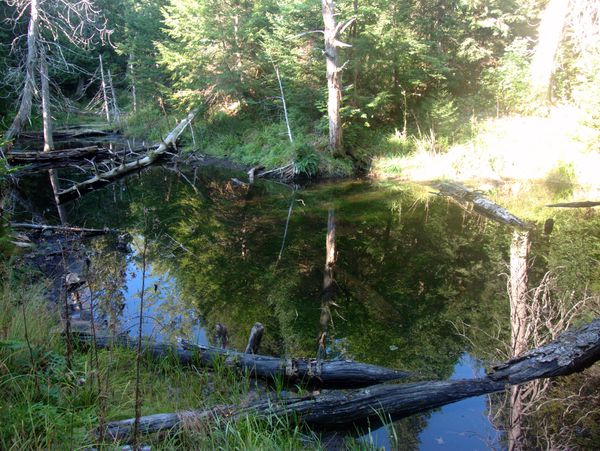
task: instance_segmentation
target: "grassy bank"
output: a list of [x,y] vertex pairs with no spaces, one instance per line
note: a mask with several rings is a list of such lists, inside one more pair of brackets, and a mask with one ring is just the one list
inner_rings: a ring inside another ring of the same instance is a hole
[[[100,446],[98,439],[92,432],[101,422],[134,417],[135,407],[135,352],[121,349],[100,350],[98,368],[91,352],[76,348],[69,357],[64,340],[60,333],[60,320],[56,307],[44,298],[44,281],[32,279],[30,271],[9,269],[13,264],[0,267],[3,282],[0,297],[0,387],[3,395],[0,399],[0,449],[12,450],[31,449],[81,449]],[[144,359],[141,370],[142,415],[191,409],[200,409],[220,405],[241,405],[266,394],[266,388],[257,387],[251,378],[235,374],[224,366],[211,371],[193,367],[182,367],[177,361]],[[153,449],[249,449],[262,450],[323,449],[319,436],[290,423],[286,417],[274,417],[267,420],[247,417],[234,423],[224,421],[207,425],[190,424],[166,435],[142,438],[142,443],[151,445]],[[347,449],[370,449],[369,444],[347,439]],[[113,449],[118,443],[104,442],[105,449]]]
[[372,161],[371,173],[374,178],[395,178],[414,181],[428,181],[442,179],[471,182],[478,186],[511,182],[540,181],[555,187],[555,191],[565,191],[565,187],[578,187],[571,190],[574,198],[583,195],[596,196],[600,194],[597,172],[600,165],[600,131],[584,124],[585,116],[572,107],[554,108],[547,117],[535,116],[514,116],[491,119],[474,126],[473,137],[464,143],[448,147],[440,146],[434,132],[418,137],[407,137],[397,134],[388,135],[382,149]]
[[[243,112],[232,113],[224,109],[197,118],[192,128],[188,128],[181,137],[180,149],[186,152],[192,152],[227,159],[233,162],[250,167],[261,166],[270,169],[284,166],[294,161],[298,169],[303,175],[310,176],[320,175],[341,177],[352,175],[354,169],[351,159],[333,158],[327,148],[326,135],[314,129],[314,124],[307,124],[299,118],[292,130],[293,143],[289,139],[284,124],[280,122],[267,122]],[[126,136],[159,141],[176,125],[180,116],[162,113],[155,107],[149,105],[135,113],[129,114],[124,124]]]

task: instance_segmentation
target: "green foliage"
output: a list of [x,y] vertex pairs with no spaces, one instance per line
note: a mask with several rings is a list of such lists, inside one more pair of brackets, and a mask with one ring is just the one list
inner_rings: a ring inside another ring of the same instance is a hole
[[484,77],[487,87],[495,97],[498,112],[503,114],[516,113],[524,113],[531,112],[532,105],[529,78],[529,62],[531,53],[528,39],[517,39],[507,48],[498,65],[485,71]]
[[165,115],[156,104],[147,103],[136,112],[128,114],[125,120],[125,134],[130,137],[145,139],[155,142],[161,142],[177,124],[177,118],[173,115]]

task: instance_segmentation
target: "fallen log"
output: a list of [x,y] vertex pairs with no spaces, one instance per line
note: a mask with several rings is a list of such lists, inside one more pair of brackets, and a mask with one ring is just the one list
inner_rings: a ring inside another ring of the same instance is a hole
[[434,186],[439,190],[442,195],[448,196],[457,201],[460,205],[465,206],[472,202],[473,209],[484,216],[501,223],[509,225],[523,229],[527,228],[526,223],[502,207],[484,197],[477,192],[466,188],[461,185],[454,183],[440,183]]
[[117,166],[110,170],[96,174],[95,176],[61,191],[57,195],[58,200],[62,203],[80,196],[82,192],[88,191],[111,182],[113,180],[133,171],[150,165],[160,158],[170,147],[174,145],[179,136],[194,118],[198,110],[196,109],[188,114],[170,133],[166,138],[156,149],[148,151],[145,156],[126,163],[125,162]]
[[[212,409],[161,414],[145,416],[140,419],[140,432],[151,433],[174,429],[186,424],[202,421],[238,419],[250,415],[258,417],[287,416],[292,422],[304,424],[315,428],[334,429],[363,423],[368,420],[376,421],[382,414],[395,419],[426,411],[470,397],[502,391],[508,386],[522,384],[536,379],[567,375],[581,371],[600,359],[600,318],[582,328],[566,332],[554,341],[495,367],[484,377],[470,380],[432,381],[403,384],[384,384],[345,392],[337,391],[316,395],[278,400],[262,400],[243,407],[217,407]],[[134,419],[111,422],[107,425],[107,434],[117,440],[130,437]]]
[[554,208],[558,207],[563,208],[590,208],[595,207],[600,205],[600,201],[582,201],[578,202],[559,203],[544,205],[547,207]]
[[43,163],[79,159],[84,158],[97,153],[102,149],[98,146],[94,145],[80,148],[58,150],[47,152],[22,152],[24,151],[13,152],[6,154],[6,158],[9,163],[14,164]]
[[[243,372],[248,372],[250,376],[268,380],[282,379],[290,384],[301,383],[312,387],[339,388],[362,387],[408,377],[410,373],[348,360],[331,360],[281,358],[254,354],[250,354],[212,347],[193,344],[180,339],[181,346],[161,343],[147,342],[143,343],[144,352],[158,358],[173,357],[183,364],[198,364],[212,368],[218,362],[236,371]],[[137,349],[137,341],[128,336],[123,335],[115,336],[102,336],[98,335],[96,341],[97,348],[107,348],[113,346],[119,346],[131,349]],[[87,334],[83,333],[76,336],[77,340],[82,343],[92,344],[92,337]]]
[[[105,137],[116,133],[116,130],[104,130],[92,128],[77,127],[73,126],[73,127],[58,129],[53,130],[53,136],[56,140],[75,139],[86,138]],[[19,140],[43,140],[43,131],[33,131],[31,132],[20,133]]]
[[23,229],[38,230],[42,231],[47,230],[52,230],[60,232],[81,233],[97,235],[101,234],[116,233],[120,233],[120,230],[116,229],[102,228],[104,229],[92,228],[78,227],[62,226],[58,226],[42,224],[30,223],[24,223],[10,222],[10,227],[16,229]]

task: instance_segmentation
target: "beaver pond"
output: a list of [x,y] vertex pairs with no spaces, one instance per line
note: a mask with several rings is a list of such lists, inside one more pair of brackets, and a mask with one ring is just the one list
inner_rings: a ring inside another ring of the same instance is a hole
[[[162,341],[181,337],[207,345],[218,322],[228,326],[231,349],[243,350],[252,325],[258,321],[266,327],[260,353],[277,356],[316,357],[319,335],[326,329],[325,352],[329,359],[345,358],[410,371],[426,379],[470,378],[483,374],[488,363],[509,357],[511,326],[507,287],[512,229],[467,211],[426,185],[350,180],[292,186],[262,179],[249,186],[243,173],[227,168],[157,166],[118,181],[56,208],[47,172],[23,181],[21,186],[32,202],[31,208],[48,223],[119,229],[122,233],[104,235],[84,242],[95,272],[92,281],[97,294],[97,317],[106,329],[136,334],[142,281],[146,288],[143,333]],[[363,440],[390,449],[398,443],[422,449],[478,449],[507,447],[506,422],[499,396],[479,396],[383,426],[364,436]],[[566,284],[592,285],[597,268],[598,221],[560,214],[551,235],[539,222],[531,233],[531,281],[539,281],[549,268],[562,267],[560,276]],[[323,293],[328,223],[335,229],[335,257],[332,263],[333,280],[325,297]],[[142,262],[146,248],[146,274]],[[31,219],[25,211],[21,219]]]

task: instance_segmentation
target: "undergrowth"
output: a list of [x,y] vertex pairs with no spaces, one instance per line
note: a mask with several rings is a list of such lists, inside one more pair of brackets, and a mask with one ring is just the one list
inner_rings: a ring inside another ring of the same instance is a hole
[[[94,432],[99,423],[99,396],[106,396],[106,421],[133,418],[135,405],[135,352],[116,347],[99,351],[99,378],[107,383],[99,393],[97,387],[92,352],[77,346],[68,368],[59,316],[54,305],[49,305],[44,298],[44,283],[32,279],[29,272],[14,269],[14,261],[0,267],[3,282],[0,293],[0,419],[0,449],[12,450],[33,449],[85,449],[91,447],[110,449],[123,444],[107,441],[100,444]],[[208,408],[219,405],[244,405],[266,394],[248,375],[235,373],[221,361],[210,371],[193,366],[183,366],[173,357],[155,359],[145,356],[141,370],[142,415]],[[219,449],[270,450],[322,449],[319,437],[295,424],[288,417],[274,417],[263,419],[248,416],[236,421],[221,420],[207,424],[190,424],[166,434],[142,437],[142,444],[149,444],[154,449]]]

